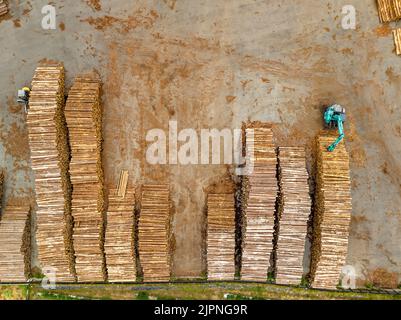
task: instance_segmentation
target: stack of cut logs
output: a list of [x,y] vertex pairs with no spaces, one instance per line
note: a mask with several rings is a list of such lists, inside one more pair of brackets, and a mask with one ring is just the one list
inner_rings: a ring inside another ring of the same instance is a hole
[[306,160],[305,149],[301,147],[279,147],[279,178],[280,190],[278,214],[279,225],[276,252],[276,283],[288,285],[300,285],[303,275],[303,259],[304,255],[308,221],[311,211],[311,201],[309,193],[308,177],[308,173],[306,169]]
[[235,274],[235,217],[234,194],[209,194],[207,205],[208,209],[207,224],[207,260],[208,280],[224,281],[234,280]]
[[144,185],[142,191],[142,199],[138,230],[140,263],[142,268],[144,282],[166,282],[170,280],[170,248],[169,244],[170,240],[170,208],[169,185]]
[[124,197],[118,195],[118,189],[110,190],[107,215],[107,223],[105,241],[105,250],[109,282],[136,282],[136,258],[134,246],[134,218],[135,196],[135,190],[129,188]]
[[101,85],[99,77],[95,74],[88,74],[76,78],[68,97],[65,113],[69,132],[71,151],[70,174],[73,188],[72,197],[72,214],[74,221],[73,237],[76,260],[76,271],[79,282],[97,282],[104,281],[107,277],[104,253],[104,181],[101,156],[102,146],[102,112],[100,104],[100,95]]
[[276,174],[277,159],[275,147],[273,141],[273,133],[271,127],[267,124],[256,122],[247,124],[245,128],[246,134],[246,152],[247,161],[252,161],[254,166],[253,173],[243,179],[242,190],[241,189],[243,214],[242,220],[243,226],[242,263],[241,278],[244,280],[255,281],[266,281],[270,265],[270,259],[273,248],[273,243],[275,220],[275,207],[278,190]]
[[379,13],[380,21],[383,23],[392,22],[390,21],[395,21],[401,18],[401,0],[377,0],[378,9]]
[[69,154],[66,126],[64,115],[64,67],[60,65],[44,65],[37,68],[33,79],[29,105],[30,109],[27,119],[32,166],[35,178],[36,199],[38,207],[36,215],[37,219],[37,228],[36,237],[38,245],[38,257],[42,268],[54,268],[57,274],[57,280],[61,282],[69,282],[74,281],[74,259],[71,241],[72,226],[70,206],[71,188],[68,172]]
[[327,147],[335,140],[336,136],[329,134],[325,134],[317,138],[317,146],[318,150],[317,161],[316,202],[316,210],[314,218],[314,236],[312,248],[311,279],[312,286],[316,288],[335,289],[339,282],[341,271],[346,261],[352,206],[351,202],[349,162],[349,158],[343,142],[332,152],[327,151]]
[[4,15],[8,13],[8,8],[7,4],[4,0],[0,0],[0,16]]
[[0,223],[0,282],[24,282],[29,278],[30,266],[30,210],[29,206],[11,205],[7,205],[4,209]]

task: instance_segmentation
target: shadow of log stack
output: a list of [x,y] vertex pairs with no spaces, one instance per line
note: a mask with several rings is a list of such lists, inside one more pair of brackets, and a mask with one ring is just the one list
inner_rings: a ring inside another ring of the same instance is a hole
[[101,83],[97,74],[88,74],[77,77],[69,93],[65,111],[69,134],[71,150],[70,175],[73,188],[72,197],[72,215],[74,219],[73,239],[76,261],[76,274],[79,282],[101,282],[106,280],[107,276],[104,253],[104,181],[102,165],[102,112],[100,102]]
[[135,190],[131,189],[127,190],[124,196],[118,196],[118,189],[110,190],[107,214],[107,223],[105,239],[105,250],[109,282],[136,282],[136,258],[134,246],[134,219],[135,197]]
[[36,214],[37,224],[36,236],[38,247],[38,257],[42,268],[52,268],[56,270],[57,282],[70,282],[75,280],[74,257],[71,239],[72,227],[70,202],[71,198],[71,187],[68,173],[69,159],[69,152],[64,114],[64,67],[60,65],[43,65],[36,69],[32,82],[32,89],[30,99],[30,108],[27,118],[27,123],[32,167],[35,179],[36,200],[38,207]]
[[0,222],[0,282],[25,283],[30,275],[30,208],[28,205],[10,204],[4,208]]
[[207,205],[208,210],[207,217],[207,270],[208,280],[221,281],[229,281],[234,280],[235,276],[235,213],[234,194],[209,194]]
[[8,13],[8,7],[7,3],[3,0],[0,0],[0,16],[4,15]]
[[307,232],[307,226],[311,211],[311,199],[309,194],[308,173],[306,169],[306,160],[305,149],[302,147],[279,147],[279,179],[280,191],[278,211],[279,225],[276,252],[276,284],[297,285],[301,284],[303,273],[303,262]]
[[[254,167],[253,172],[248,176],[243,178],[242,184],[241,197],[243,218],[242,219],[243,234],[241,279],[251,281],[266,281],[270,265],[270,257],[273,250],[273,242],[275,218],[275,209],[278,187],[276,174],[277,158],[275,148],[273,141],[273,133],[270,125],[262,123],[257,122],[246,124],[245,128],[246,136],[246,147],[247,159],[253,155],[253,163]],[[248,130],[253,128],[253,132]]]
[[144,282],[168,282],[170,278],[170,208],[169,185],[145,185],[142,189],[142,197],[141,208],[138,227],[138,246],[140,262],[143,274],[143,278]]
[[348,247],[349,230],[351,218],[352,205],[351,200],[351,189],[349,165],[349,158],[343,141],[333,152],[328,152],[327,147],[335,140],[336,136],[329,134],[318,136],[317,143],[317,165],[316,198],[315,203],[316,209],[314,219],[314,237],[312,247],[312,251],[311,272],[310,277],[312,288],[336,289],[339,282],[342,268],[345,265]]
[[395,21],[401,19],[401,0],[377,0],[377,4],[379,13],[379,17],[381,22],[384,23]]

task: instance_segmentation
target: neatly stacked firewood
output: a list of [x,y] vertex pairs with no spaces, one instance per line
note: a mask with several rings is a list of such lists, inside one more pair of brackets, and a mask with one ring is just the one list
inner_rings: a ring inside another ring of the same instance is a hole
[[383,23],[385,23],[398,20],[401,18],[401,0],[377,0],[378,9],[379,13],[380,21]]
[[209,194],[207,204],[208,211],[207,216],[207,270],[208,280],[234,280],[235,274],[235,213],[234,194]]
[[318,288],[335,289],[339,282],[341,271],[346,261],[352,207],[351,198],[351,189],[349,165],[349,158],[343,142],[332,152],[327,151],[327,147],[335,140],[336,136],[329,134],[324,134],[318,137],[317,142],[318,153],[317,158],[317,167],[316,196],[315,203],[316,211],[314,217],[314,236],[312,248],[311,276],[310,279],[313,287]]
[[144,185],[142,191],[142,196],[141,209],[138,228],[139,249],[139,257],[143,275],[144,282],[166,282],[170,280],[170,208],[169,185]]
[[401,28],[400,28],[393,30],[394,44],[395,42],[396,53],[397,55],[401,55]]
[[280,187],[277,226],[278,236],[276,250],[276,284],[297,285],[301,283],[303,275],[303,262],[307,232],[307,226],[311,211],[311,200],[309,192],[308,175],[306,168],[306,160],[305,149],[302,147],[279,147],[279,183]]
[[0,282],[11,282],[15,283],[26,282],[29,277],[30,269],[30,206],[11,205],[11,203],[4,208],[0,223]]
[[273,133],[269,124],[256,122],[245,124],[246,140],[247,165],[253,163],[253,171],[250,175],[243,178],[241,194],[242,210],[242,233],[243,237],[242,246],[242,255],[241,278],[244,280],[257,281],[266,281],[271,264],[270,263],[271,254],[273,250],[273,242],[275,222],[275,207],[278,190],[278,186],[276,174],[277,159],[276,150],[273,140]]
[[68,173],[69,153],[66,125],[64,115],[64,67],[60,65],[42,65],[36,69],[32,82],[32,89],[29,104],[30,108],[27,118],[32,167],[34,172],[35,182],[36,200],[38,207],[36,215],[37,227],[36,236],[38,247],[38,257],[42,268],[52,268],[56,271],[57,281],[64,282],[70,282],[75,280],[74,259],[71,237],[72,230],[71,209],[71,187]]
[[7,3],[3,0],[0,0],[0,16],[4,15],[8,13],[8,7]]
[[134,243],[134,218],[135,196],[135,190],[128,189],[124,197],[118,195],[118,189],[111,189],[108,198],[107,223],[105,241],[105,250],[109,282],[136,282],[136,259]]
[[104,181],[102,165],[102,111],[100,103],[101,83],[98,75],[93,73],[77,77],[69,93],[65,112],[69,133],[71,151],[70,174],[73,188],[72,197],[72,215],[74,219],[73,239],[76,261],[76,271],[79,282],[95,282],[104,281],[107,277],[104,253],[104,224],[105,220],[104,199]]

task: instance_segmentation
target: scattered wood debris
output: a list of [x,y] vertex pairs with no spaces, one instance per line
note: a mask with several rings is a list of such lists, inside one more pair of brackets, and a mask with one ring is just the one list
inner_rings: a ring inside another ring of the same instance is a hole
[[76,259],[76,271],[79,282],[101,282],[106,280],[107,276],[104,253],[104,225],[105,221],[104,198],[104,181],[102,165],[102,109],[100,103],[101,82],[97,74],[88,74],[77,77],[69,93],[65,113],[69,132],[71,151],[70,174],[73,188],[72,197],[72,215],[74,219],[73,241]]
[[207,230],[207,254],[208,280],[223,281],[227,281],[234,280],[235,276],[235,213],[234,194],[209,194],[207,204],[208,212],[207,221],[208,225]]
[[120,176],[118,188],[118,196],[124,198],[125,196],[128,184],[129,172],[126,170],[122,170]]
[[69,152],[65,119],[64,114],[64,67],[60,65],[43,65],[36,69],[32,82],[32,89],[29,102],[30,108],[27,117],[27,123],[32,167],[35,179],[36,200],[38,207],[36,214],[37,224],[36,236],[38,247],[38,257],[42,268],[49,267],[54,268],[57,273],[57,280],[61,282],[70,282],[75,280],[74,257],[71,235],[72,231],[71,208],[71,188],[68,171],[69,161]]
[[297,285],[301,284],[303,273],[303,262],[307,232],[307,226],[311,211],[311,200],[309,192],[308,175],[306,168],[306,160],[305,149],[302,147],[279,147],[279,180],[280,190],[278,214],[278,236],[276,250],[276,284]]
[[401,28],[391,31],[393,32],[394,40],[395,44],[396,52],[397,55],[401,55]]
[[122,197],[117,194],[119,190],[111,189],[108,199],[107,223],[105,239],[105,251],[109,282],[136,282],[136,257],[134,245],[134,219],[135,197],[135,190],[131,189],[127,191],[125,197]]
[[[266,281],[270,265],[270,256],[273,250],[273,242],[275,222],[275,207],[278,190],[278,186],[276,174],[277,159],[276,150],[273,140],[273,133],[270,125],[264,123],[256,122],[246,124],[244,128],[246,136],[246,146],[247,158],[253,154],[253,159],[247,159],[248,162],[253,160],[254,166],[253,173],[248,176],[243,178],[241,194],[242,210],[242,226],[243,230],[241,279],[245,280],[254,281]],[[248,130],[253,128],[253,132]]]
[[377,4],[379,13],[379,17],[381,22],[384,23],[395,21],[400,19],[401,17],[401,0],[377,0]]
[[0,223],[0,282],[4,282],[21,283],[26,282],[29,277],[30,269],[30,207],[28,206],[13,205],[9,204],[4,209]]
[[144,185],[142,191],[142,195],[141,210],[139,220],[138,232],[139,246],[139,253],[140,261],[143,273],[143,278],[144,282],[168,282],[170,279],[170,208],[169,185]]
[[317,160],[316,198],[315,202],[316,210],[314,217],[314,236],[312,248],[311,275],[311,283],[313,288],[336,289],[340,279],[341,270],[345,264],[348,247],[348,242],[352,208],[351,197],[351,187],[349,165],[349,158],[343,141],[333,152],[327,151],[327,147],[333,142],[336,136],[331,134],[325,134],[318,137],[317,142],[318,153]]
[[4,0],[0,0],[0,16],[7,14],[9,10],[8,11],[8,6],[6,2]]

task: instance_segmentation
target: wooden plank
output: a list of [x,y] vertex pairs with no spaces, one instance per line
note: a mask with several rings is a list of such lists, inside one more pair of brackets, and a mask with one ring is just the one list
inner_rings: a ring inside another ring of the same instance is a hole
[[122,170],[120,176],[118,188],[118,196],[123,198],[125,197],[128,184],[129,172],[126,170]]

